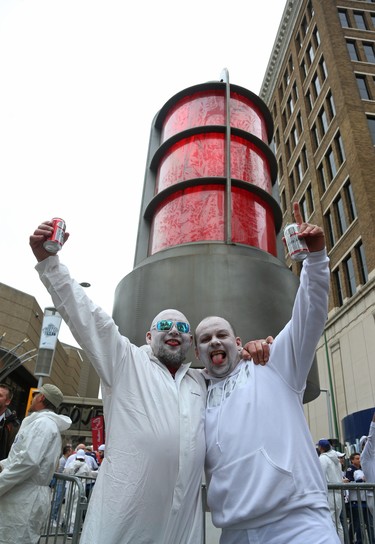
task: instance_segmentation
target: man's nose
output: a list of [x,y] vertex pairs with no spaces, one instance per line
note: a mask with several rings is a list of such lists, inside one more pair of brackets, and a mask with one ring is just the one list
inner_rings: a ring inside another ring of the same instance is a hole
[[214,337],[213,337],[210,342],[211,347],[212,346],[215,346],[220,345],[220,340],[218,338]]

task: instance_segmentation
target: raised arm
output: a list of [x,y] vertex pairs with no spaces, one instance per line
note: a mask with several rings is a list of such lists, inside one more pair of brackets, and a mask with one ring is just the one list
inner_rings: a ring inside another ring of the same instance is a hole
[[[50,237],[52,230],[52,224],[49,220],[41,223],[30,237],[30,245],[35,256],[38,261],[36,268],[41,280],[51,295],[54,305],[67,324],[77,342],[86,353],[104,383],[108,386],[112,384],[112,371],[114,363],[123,357],[125,349],[129,348],[129,342],[120,334],[116,325],[111,317],[99,307],[86,295],[85,291],[70,275],[67,267],[60,263],[59,257],[47,252],[42,245]],[[68,238],[70,234],[65,234],[65,242]]]
[[271,361],[282,375],[290,386],[299,391],[305,387],[306,379],[315,355],[317,345],[323,332],[328,312],[328,300],[330,275],[329,268],[329,261],[325,249],[325,239],[323,229],[317,225],[303,222],[298,203],[294,203],[293,208],[296,221],[300,227],[300,232],[299,236],[305,239],[310,252],[304,261],[300,277],[300,285],[295,298],[291,319],[275,340],[271,350]]

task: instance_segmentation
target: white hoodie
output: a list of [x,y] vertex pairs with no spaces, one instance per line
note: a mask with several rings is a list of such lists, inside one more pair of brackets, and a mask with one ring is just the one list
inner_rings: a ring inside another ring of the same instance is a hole
[[257,528],[281,519],[296,507],[327,508],[326,485],[312,438],[305,419],[302,402],[307,378],[327,316],[329,283],[329,261],[324,250],[309,255],[304,262],[291,320],[277,336],[270,350],[270,360],[266,366],[256,366],[251,362],[241,361],[229,377],[221,379],[212,379],[208,394],[206,416],[206,463],[208,484],[208,504],[211,510],[214,524],[218,527],[228,527],[232,529]]

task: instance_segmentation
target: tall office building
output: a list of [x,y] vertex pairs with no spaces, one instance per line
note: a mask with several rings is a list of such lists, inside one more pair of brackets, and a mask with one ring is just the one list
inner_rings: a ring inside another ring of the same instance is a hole
[[[375,402],[375,242],[375,5],[375,1],[335,0],[287,0],[283,15],[263,82],[260,95],[271,111],[275,126],[274,135],[275,152],[278,165],[278,185],[284,224],[292,220],[291,209],[293,200],[300,203],[306,220],[324,226],[331,265],[331,293],[328,322],[317,353],[322,395],[306,406],[306,415],[314,438],[330,437],[352,444],[363,434],[367,433]],[[298,273],[298,264],[289,261],[289,266]]]

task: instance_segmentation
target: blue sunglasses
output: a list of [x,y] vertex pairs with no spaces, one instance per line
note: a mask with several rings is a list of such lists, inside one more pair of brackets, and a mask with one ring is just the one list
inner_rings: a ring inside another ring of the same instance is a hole
[[161,320],[152,326],[152,328],[156,328],[159,331],[167,331],[171,330],[174,324],[175,324],[177,331],[181,333],[189,333],[190,329],[190,327],[188,323],[184,322],[180,322],[172,320]]

